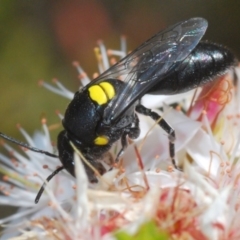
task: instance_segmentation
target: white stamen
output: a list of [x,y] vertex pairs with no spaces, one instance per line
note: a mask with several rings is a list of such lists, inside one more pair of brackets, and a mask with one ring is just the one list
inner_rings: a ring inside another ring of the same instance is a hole
[[41,83],[43,87],[44,87],[50,91],[56,94],[60,95],[64,97],[72,100],[74,95],[75,94],[69,91],[64,91],[58,88],[54,87],[51,85],[43,81],[41,82],[43,83]]
[[126,37],[125,36],[121,36],[120,41],[121,47],[122,57],[125,57],[127,54],[127,46]]
[[103,64],[104,70],[104,71],[108,69],[110,66],[107,54],[107,51],[105,45],[101,42],[103,41],[98,41],[98,43],[100,50]]

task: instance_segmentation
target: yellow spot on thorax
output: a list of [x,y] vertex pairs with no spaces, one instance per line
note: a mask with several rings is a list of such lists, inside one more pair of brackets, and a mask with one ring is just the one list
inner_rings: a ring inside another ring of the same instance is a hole
[[115,90],[113,86],[111,86],[113,85],[107,82],[103,82],[99,84],[104,90],[107,95],[108,99],[111,100],[115,95]]
[[104,145],[108,144],[108,140],[109,142],[108,137],[104,136],[97,136],[99,137],[95,138],[94,143],[96,145]]
[[96,102],[100,105],[101,105],[105,104],[115,96],[115,90],[112,84],[111,84],[107,82],[102,82],[98,85],[94,85],[90,87],[89,86],[88,92],[89,90],[90,97],[92,100]]
[[106,94],[102,88],[98,85],[94,85],[92,86],[88,89],[90,96],[91,99],[95,101],[100,105],[107,103],[108,100]]

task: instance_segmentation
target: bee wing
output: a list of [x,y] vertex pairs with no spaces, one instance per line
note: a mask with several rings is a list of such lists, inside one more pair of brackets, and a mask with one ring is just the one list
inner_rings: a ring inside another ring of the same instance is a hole
[[96,84],[107,79],[118,79],[126,82],[125,86],[121,91],[117,93],[117,97],[115,98],[109,103],[104,112],[103,121],[109,123],[118,120],[124,113],[136,100],[140,98],[152,87],[159,81],[172,72],[178,63],[184,60],[196,46],[201,39],[205,32],[208,24],[206,20],[202,18],[191,18],[191,19],[178,23],[158,33],[151,38],[118,62],[91,82],[91,84]]

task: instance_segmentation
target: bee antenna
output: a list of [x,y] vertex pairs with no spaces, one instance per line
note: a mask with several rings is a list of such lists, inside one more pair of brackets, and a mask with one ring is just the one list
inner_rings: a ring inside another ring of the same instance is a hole
[[11,137],[4,134],[5,133],[0,132],[0,137],[1,137],[6,140],[7,140],[16,144],[32,151],[35,152],[39,153],[44,154],[51,157],[58,158],[58,156],[49,152],[43,150],[30,146],[27,144],[23,142],[17,140]]
[[40,198],[42,194],[45,189],[46,185],[46,182],[48,182],[57,174],[64,169],[64,166],[62,166],[60,167],[53,172],[52,171],[51,176],[50,174],[42,185],[39,191],[38,192],[38,193],[35,199],[35,204],[36,204],[38,203]]

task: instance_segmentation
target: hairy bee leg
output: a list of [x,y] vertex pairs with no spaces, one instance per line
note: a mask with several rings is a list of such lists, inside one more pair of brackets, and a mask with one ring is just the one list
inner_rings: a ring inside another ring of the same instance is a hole
[[[175,139],[175,132],[173,128],[162,118],[158,124],[168,135],[169,143],[169,152],[171,160],[173,165],[176,169],[181,170],[176,164],[175,157],[175,143],[174,145]],[[160,115],[150,109],[147,108],[140,104],[138,105],[137,105],[135,110],[139,113],[150,117],[154,120],[156,121],[160,119],[161,117]]]
[[128,135],[131,139],[137,139],[140,133],[139,123],[139,119],[137,115],[135,114],[134,122],[133,122],[131,127],[126,129],[123,134],[121,138],[121,143],[122,147],[120,151],[119,151],[115,160],[115,162],[118,162],[120,157],[124,152],[128,145],[127,138]]

